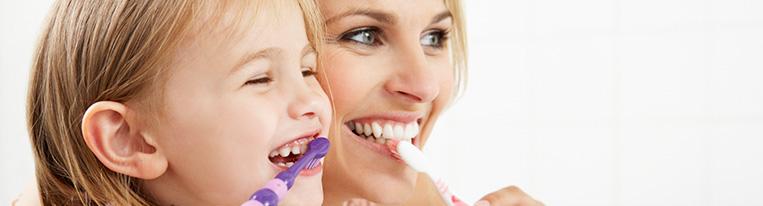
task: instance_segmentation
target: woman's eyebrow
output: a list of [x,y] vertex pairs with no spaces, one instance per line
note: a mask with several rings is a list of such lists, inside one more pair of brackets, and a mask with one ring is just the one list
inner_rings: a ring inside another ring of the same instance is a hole
[[[395,24],[397,21],[397,17],[391,14],[386,12],[368,9],[354,9],[341,13],[330,18],[326,22],[326,24],[330,24],[333,22],[349,16],[357,16],[357,15],[369,17],[383,23],[390,24]],[[433,17],[430,24],[434,24],[446,19],[452,18],[452,14],[448,9],[439,13]]]
[[452,18],[452,15],[450,11],[449,10],[445,10],[434,16],[433,19],[430,24],[434,24],[446,19],[451,18]]
[[335,21],[350,16],[366,16],[383,23],[390,24],[395,24],[397,21],[397,17],[389,13],[381,11],[368,9],[354,9],[339,14],[332,17],[326,20],[326,24],[330,24]]

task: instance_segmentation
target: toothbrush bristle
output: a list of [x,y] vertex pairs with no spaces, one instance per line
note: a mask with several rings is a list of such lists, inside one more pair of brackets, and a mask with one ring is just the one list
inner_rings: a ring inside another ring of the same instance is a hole
[[318,161],[315,160],[313,160],[309,162],[307,168],[311,169],[316,167],[317,166],[316,162]]

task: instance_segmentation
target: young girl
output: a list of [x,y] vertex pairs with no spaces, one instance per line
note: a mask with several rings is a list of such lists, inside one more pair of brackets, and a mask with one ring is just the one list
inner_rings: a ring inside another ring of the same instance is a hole
[[[40,199],[44,205],[238,205],[247,200],[252,193],[295,161],[309,140],[326,133],[331,118],[328,99],[314,76],[321,21],[314,3],[308,0],[286,1],[203,1],[187,0],[165,1],[69,1],[56,2],[42,35],[31,75],[28,104],[28,124],[36,162],[36,173]],[[321,167],[303,171],[292,189],[280,203],[287,205],[317,205],[322,202]]]

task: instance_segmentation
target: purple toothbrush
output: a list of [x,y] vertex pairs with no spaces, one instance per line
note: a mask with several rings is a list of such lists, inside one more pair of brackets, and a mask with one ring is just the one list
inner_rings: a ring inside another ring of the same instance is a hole
[[293,185],[295,179],[304,168],[314,168],[320,163],[320,159],[324,157],[328,152],[329,146],[330,144],[328,139],[324,137],[319,137],[308,143],[307,151],[303,155],[303,156],[290,167],[288,169],[277,174],[275,178],[269,181],[266,186],[258,190],[250,197],[248,201],[244,202],[241,206],[274,206],[278,205],[279,200],[283,198],[286,193]]

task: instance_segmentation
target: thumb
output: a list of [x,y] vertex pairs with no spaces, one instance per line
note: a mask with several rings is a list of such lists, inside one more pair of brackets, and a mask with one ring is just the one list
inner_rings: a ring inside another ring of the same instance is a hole
[[480,200],[476,202],[475,201],[474,206],[490,206],[490,202],[486,200]]

